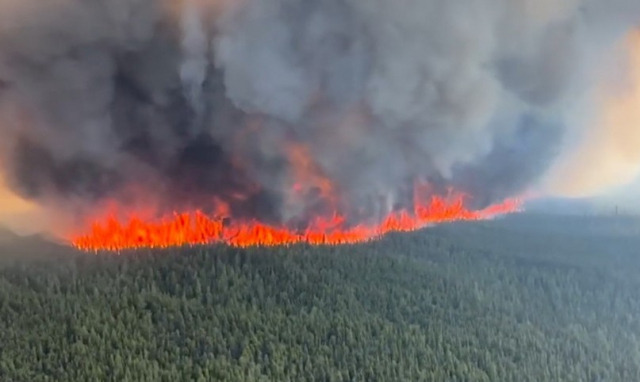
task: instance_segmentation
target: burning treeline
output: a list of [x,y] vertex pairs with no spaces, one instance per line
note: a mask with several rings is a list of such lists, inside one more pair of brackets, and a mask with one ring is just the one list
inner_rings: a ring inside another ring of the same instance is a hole
[[539,181],[560,149],[567,126],[564,106],[583,89],[598,62],[592,54],[624,34],[640,17],[640,5],[636,1],[614,0],[606,8],[594,1],[516,0],[180,0],[54,0],[0,0],[0,150],[6,180],[17,193],[76,220],[74,244],[91,249],[226,241],[235,245],[274,244],[293,242],[342,243],[364,240],[395,230],[408,230],[439,222],[460,219],[480,219],[519,209],[512,199]]

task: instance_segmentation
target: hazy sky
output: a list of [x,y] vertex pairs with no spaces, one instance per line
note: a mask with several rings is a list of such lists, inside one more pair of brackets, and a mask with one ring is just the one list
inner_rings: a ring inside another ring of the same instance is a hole
[[602,78],[593,91],[593,103],[595,107],[592,111],[585,109],[582,122],[587,125],[582,137],[577,140],[578,144],[570,150],[551,172],[548,179],[547,190],[552,194],[571,197],[590,196],[612,193],[616,195],[632,193],[640,190],[640,180],[638,176],[640,169],[640,30],[631,31],[615,50],[619,54],[602,69]]
[[37,232],[47,227],[47,218],[44,212],[35,204],[24,200],[11,191],[0,181],[0,224],[20,233],[28,234]]

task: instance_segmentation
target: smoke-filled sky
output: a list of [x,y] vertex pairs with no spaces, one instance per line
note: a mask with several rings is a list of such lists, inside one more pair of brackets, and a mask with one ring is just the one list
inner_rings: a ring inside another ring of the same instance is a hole
[[[534,190],[539,194],[586,195],[635,178],[640,162],[640,39],[635,29],[640,23],[640,2],[633,0],[271,0],[0,0],[0,163],[9,192],[48,209],[78,214],[100,202],[115,199],[124,204],[152,203],[170,208],[204,207],[213,198],[223,200],[242,216],[289,222],[301,219],[330,199],[341,209],[374,217],[411,199],[407,191],[416,180],[431,183],[436,192],[452,187],[473,195],[472,202],[479,206]],[[4,202],[1,208],[9,210],[15,201]]]
[[594,108],[584,113],[585,119],[579,124],[584,126],[581,136],[577,137],[577,144],[564,154],[550,173],[548,179],[552,191],[569,196],[590,196],[613,191],[618,194],[627,188],[629,192],[638,191],[635,181],[640,174],[640,29],[629,32],[614,48],[613,61],[605,68],[609,71],[600,78],[591,95]]

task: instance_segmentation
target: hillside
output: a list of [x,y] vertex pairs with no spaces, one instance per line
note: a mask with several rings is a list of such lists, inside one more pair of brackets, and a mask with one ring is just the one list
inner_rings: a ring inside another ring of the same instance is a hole
[[235,249],[221,246],[93,256],[84,254],[54,261],[19,262],[0,270],[0,381],[70,381],[93,380],[138,381],[549,381],[640,381],[640,278],[639,237],[630,229],[637,220],[522,215],[492,222],[446,225],[406,235],[392,235],[377,242],[351,246]]
[[0,267],[11,266],[17,264],[29,263],[34,261],[45,262],[49,264],[61,261],[68,261],[70,256],[74,254],[68,247],[64,246],[45,236],[37,234],[24,236],[15,234],[10,230],[0,226]]

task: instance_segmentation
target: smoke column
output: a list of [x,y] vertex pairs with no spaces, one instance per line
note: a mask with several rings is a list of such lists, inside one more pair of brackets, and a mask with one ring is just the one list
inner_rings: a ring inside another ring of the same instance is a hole
[[72,217],[81,216],[112,199],[129,206],[155,206],[162,209],[205,208],[213,199],[222,201],[239,216],[294,224],[308,216],[334,207],[364,220],[382,215],[410,201],[414,182],[429,183],[436,193],[452,188],[470,194],[477,209],[537,186],[560,155],[584,129],[573,118],[587,107],[580,95],[602,81],[603,56],[640,21],[640,3],[634,0],[591,1],[519,0],[239,0],[188,0],[180,1],[146,0],[0,0],[0,160],[7,185],[19,196]]

